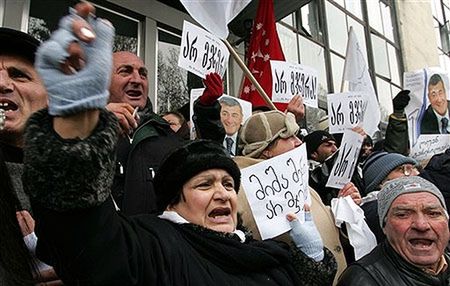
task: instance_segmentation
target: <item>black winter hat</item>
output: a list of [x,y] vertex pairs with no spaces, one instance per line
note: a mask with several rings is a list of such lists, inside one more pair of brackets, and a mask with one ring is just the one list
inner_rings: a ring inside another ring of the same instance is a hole
[[318,149],[321,144],[325,142],[332,141],[336,142],[336,141],[335,137],[331,134],[323,130],[317,130],[313,132],[304,137],[304,140],[303,140],[306,144],[307,151],[307,155],[308,159],[311,159],[311,154],[313,153]]
[[0,53],[4,54],[4,53],[16,55],[20,55],[28,60],[34,65],[35,53],[40,44],[40,42],[32,36],[26,33],[16,30],[4,27],[0,27],[0,42],[2,43],[0,46]]
[[183,186],[189,179],[202,172],[211,169],[222,169],[228,172],[234,180],[236,193],[239,190],[241,174],[237,165],[228,154],[226,150],[219,144],[209,140],[197,140],[188,143],[170,153],[162,163],[154,179],[154,184],[156,196],[158,213],[162,213],[170,204],[176,203],[179,200]]

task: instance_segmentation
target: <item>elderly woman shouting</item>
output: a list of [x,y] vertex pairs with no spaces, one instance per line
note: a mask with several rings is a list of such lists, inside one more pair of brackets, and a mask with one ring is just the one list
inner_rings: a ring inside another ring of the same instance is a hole
[[[154,179],[160,216],[145,215],[128,218],[117,212],[110,197],[110,187],[115,166],[114,155],[118,126],[113,115],[104,110],[111,68],[111,49],[114,32],[112,26],[103,20],[92,18],[93,8],[84,2],[77,10],[60,22],[60,27],[38,51],[36,65],[46,85],[50,98],[48,110],[42,110],[32,116],[28,124],[26,137],[24,183],[33,203],[37,220],[36,231],[39,238],[37,256],[54,267],[61,278],[68,285],[330,285],[335,272],[335,262],[332,256],[322,253],[322,242],[294,240],[297,247],[274,241],[257,241],[239,229],[237,211],[237,194],[240,182],[240,170],[222,147],[210,142],[200,141],[187,144],[170,155],[161,166]],[[301,232],[296,224],[293,237],[298,237]],[[307,235],[318,231],[310,225]]]

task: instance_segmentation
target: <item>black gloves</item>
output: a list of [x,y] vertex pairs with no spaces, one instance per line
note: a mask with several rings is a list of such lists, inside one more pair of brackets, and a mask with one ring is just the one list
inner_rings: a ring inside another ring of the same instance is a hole
[[402,90],[394,97],[393,101],[393,105],[394,113],[403,113],[404,111],[404,109],[408,104],[410,100],[410,96],[409,95],[410,91],[408,90]]

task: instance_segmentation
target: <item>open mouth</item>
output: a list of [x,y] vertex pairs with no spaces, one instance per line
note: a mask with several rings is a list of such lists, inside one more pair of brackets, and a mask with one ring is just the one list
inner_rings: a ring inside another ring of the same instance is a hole
[[413,247],[418,248],[428,248],[433,244],[433,240],[427,239],[412,239],[408,241]]
[[129,90],[125,92],[127,93],[126,94],[131,97],[140,97],[142,94],[143,93],[139,90]]
[[216,219],[222,219],[227,218],[229,217],[231,213],[231,209],[230,208],[218,207],[220,208],[216,208],[211,211],[208,216],[211,218]]
[[7,99],[0,99],[0,108],[6,111],[14,111],[18,109],[18,105],[11,101]]

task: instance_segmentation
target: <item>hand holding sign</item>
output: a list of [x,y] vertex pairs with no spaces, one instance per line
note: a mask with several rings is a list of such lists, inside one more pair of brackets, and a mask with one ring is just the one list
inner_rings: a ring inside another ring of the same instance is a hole
[[350,181],[357,163],[358,158],[360,150],[362,145],[363,139],[362,135],[351,130],[346,130],[344,133],[342,143],[339,149],[339,153],[337,158],[330,173],[326,186],[340,189],[346,185]]
[[351,92],[345,92],[347,93],[329,94],[328,97],[329,123],[329,133],[340,133],[349,128],[362,124],[362,120],[364,116],[364,113],[367,107],[367,102],[361,93]]
[[318,94],[317,71],[310,67],[303,65],[290,63],[282,61],[270,61],[271,66],[273,83],[272,90],[272,101],[275,102],[288,103],[290,99],[296,95],[301,95],[305,104],[309,106],[317,108],[318,106]]
[[248,200],[262,239],[272,238],[289,230],[290,226],[285,217],[289,212],[300,214],[299,219],[303,222],[303,214],[304,202],[310,204],[310,200],[308,189],[308,168],[306,152],[306,145],[301,145],[300,147],[242,170],[242,186]]
[[225,45],[221,40],[208,32],[186,21],[184,21],[181,46],[178,63],[179,66],[205,79],[206,73],[215,72],[223,76],[228,64],[229,52]]

